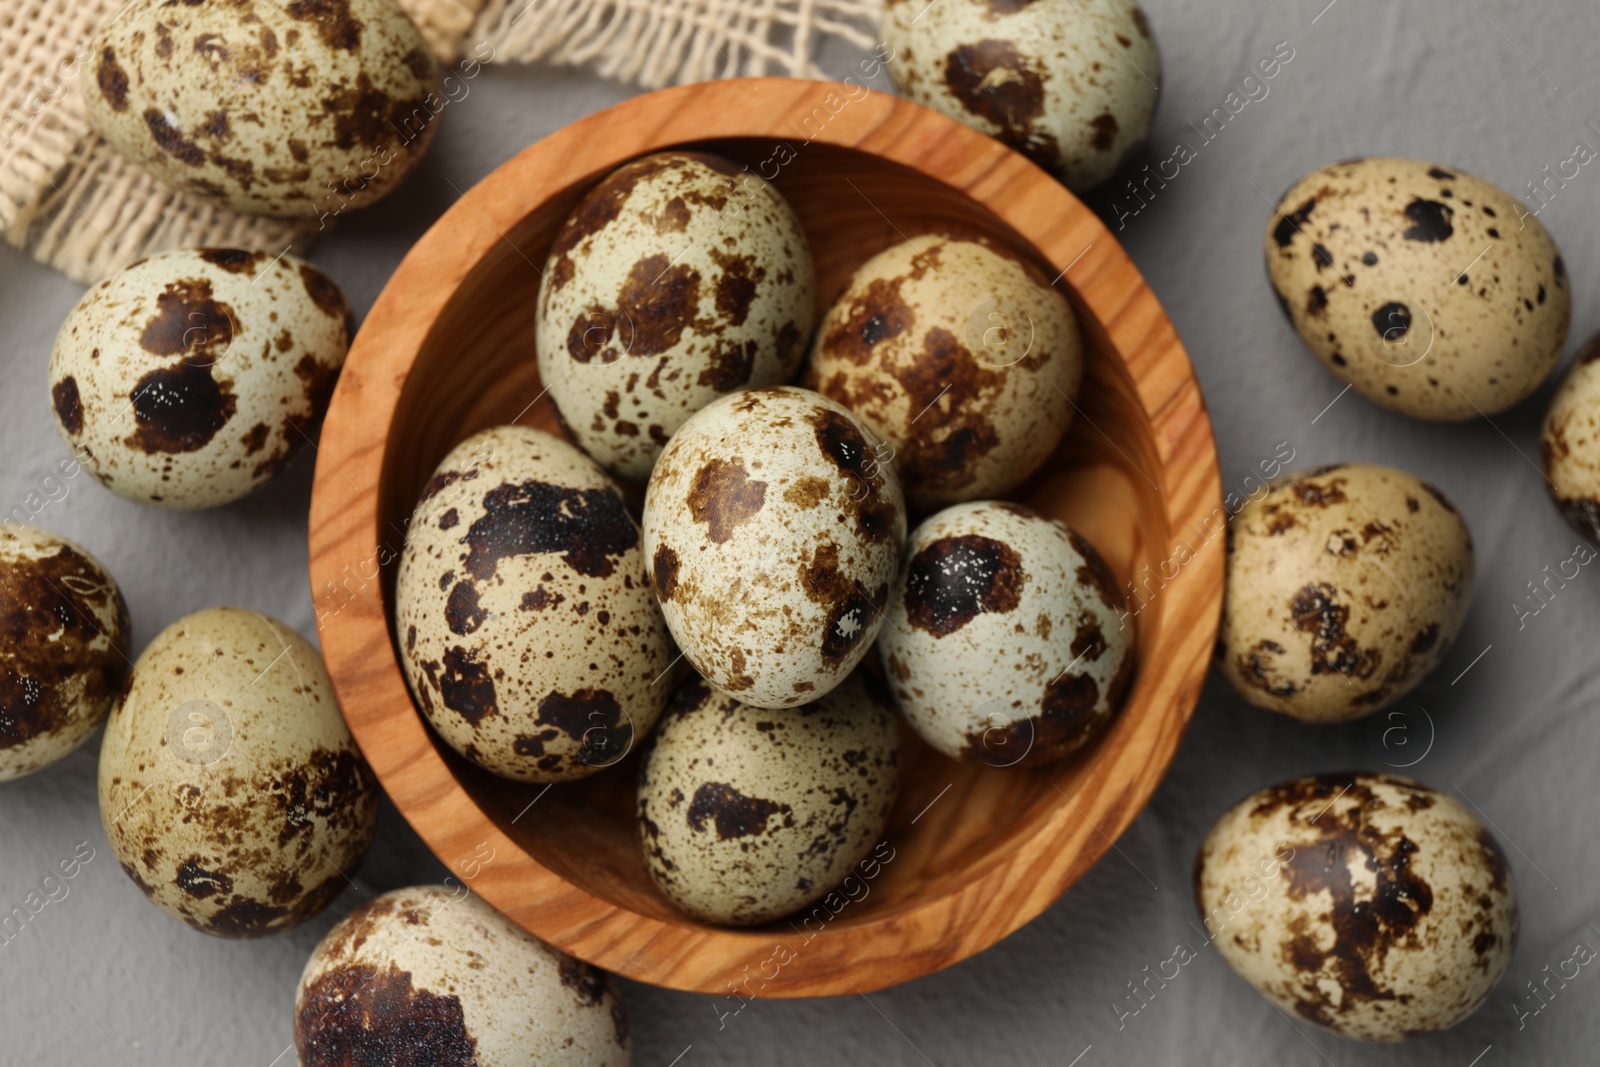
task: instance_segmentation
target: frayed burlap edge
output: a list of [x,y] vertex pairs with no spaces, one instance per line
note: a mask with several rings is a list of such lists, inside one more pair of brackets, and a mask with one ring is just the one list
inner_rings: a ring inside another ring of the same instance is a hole
[[774,75],[820,78],[824,74],[812,59],[823,38],[836,37],[858,48],[871,48],[876,42],[874,28],[880,0],[487,0],[473,33],[494,48],[495,61],[529,63],[542,60],[561,65],[588,65],[604,76],[647,88],[732,77]]
[[[242,214],[176,191],[112,150],[90,127],[79,93],[80,78],[89,67],[88,42],[96,26],[119,11],[126,0],[7,0],[0,12],[0,229],[8,243],[80,282],[90,283],[155,252],[174,248],[216,245],[303,252],[320,229],[317,221],[280,219]],[[836,37],[856,47],[871,48],[879,0],[400,0],[441,59],[452,63],[466,50],[481,61],[590,66],[604,76],[647,88],[736,76],[822,76],[812,57],[823,38]]]

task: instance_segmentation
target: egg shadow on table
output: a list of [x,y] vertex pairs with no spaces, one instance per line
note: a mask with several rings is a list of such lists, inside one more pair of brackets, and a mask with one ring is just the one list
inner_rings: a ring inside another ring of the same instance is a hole
[[1165,154],[1155,148],[1151,139],[1147,139],[1125,157],[1114,174],[1098,186],[1075,194],[1098,216],[1117,240],[1122,241],[1128,228],[1135,225],[1157,227],[1169,225],[1166,219],[1167,189],[1183,175],[1182,171],[1169,180],[1159,175],[1159,164],[1170,161],[1170,150]]

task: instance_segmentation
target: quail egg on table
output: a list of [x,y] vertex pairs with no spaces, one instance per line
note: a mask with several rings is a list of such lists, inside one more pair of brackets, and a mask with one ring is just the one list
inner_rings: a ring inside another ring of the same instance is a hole
[[92,40],[83,98],[90,121],[113,147],[178,190],[246,212],[280,216],[325,217],[375,201],[390,192],[421,157],[435,130],[435,113],[442,107],[437,64],[418,30],[395,0],[130,0],[104,22]]
[[545,945],[462,887],[422,886],[390,891],[356,908],[324,937],[303,969],[295,1001],[294,1044],[303,1067],[343,1067],[355,1064],[459,1064],[480,1067],[626,1067],[630,1060],[629,1028],[615,982],[606,973]]
[[1439,490],[1403,471],[1375,465],[1345,464],[1288,473],[1269,483],[1267,492],[1245,504],[1230,524],[1225,599],[1218,647],[1222,674],[1245,699],[1256,706],[1308,722],[1340,722],[1364,716],[1407,694],[1442,660],[1465,622],[1473,587],[1474,559],[1471,535],[1459,512]]
[[899,783],[899,734],[895,714],[860,671],[816,701],[795,709],[767,710],[748,705],[696,678],[676,695],[646,753],[639,778],[638,811],[647,866],[654,882],[671,901],[691,916],[713,922],[748,926],[778,918],[825,897],[882,838]]
[[1545,228],[1509,194],[1456,168],[1397,158],[1366,158],[1339,163],[1308,174],[1282,195],[1265,235],[1266,272],[1287,317],[1311,352],[1341,379],[1377,405],[1418,418],[1443,421],[1468,419],[1503,411],[1535,391],[1559,362],[1570,323],[1571,294],[1562,256]]
[[879,29],[890,49],[889,69],[897,87],[908,98],[986,133],[1023,153],[1075,191],[1102,184],[1148,135],[1162,82],[1161,57],[1143,9],[1127,0],[886,0]]
[[1033,766],[1070,755],[1103,731],[1120,706],[1134,672],[1133,629],[1119,582],[1093,546],[1065,525],[1010,502],[974,502],[947,508],[922,523],[910,536],[878,646],[891,692],[913,729],[935,749],[952,758],[995,766]]
[[258,936],[295,926],[319,912],[341,891],[372,840],[378,805],[378,788],[340,713],[332,684],[316,648],[283,624],[254,611],[220,607],[188,615],[161,632],[141,654],[108,721],[100,752],[98,791],[102,824],[117,859],[128,876],[161,910],[203,932],[232,939]]
[[904,541],[907,520],[899,482],[890,464],[875,461],[871,437],[849,411],[818,394],[789,385],[744,391],[715,401],[692,416],[671,440],[651,474],[644,507],[644,549],[653,588],[668,626],[688,662],[713,685],[752,707],[788,707],[815,700],[848,676],[874,643]]
[[395,621],[405,674],[423,714],[445,741],[476,764],[505,777],[532,782],[551,782],[584,777],[619,760],[652,727],[670,695],[671,642],[647,581],[639,528],[615,486],[591,460],[568,443],[542,431],[515,425],[487,429],[458,444],[440,464],[413,513],[397,576]]
[[1600,542],[1600,335],[1595,336],[1583,347],[1554,397],[1544,421],[1540,441],[1541,467],[1551,496],[1574,529],[1591,541]]
[[1392,1042],[1450,1028],[1482,1006],[1511,963],[1519,928],[1516,884],[1504,854],[1487,828],[1455,798],[1421,783],[1386,774],[1328,774],[1291,780],[1255,793],[1235,805],[1213,826],[1202,847],[1195,867],[1195,894],[1211,942],[1231,967],[1284,1012],[1351,1038]]
[[878,254],[856,271],[843,295],[830,307],[817,334],[804,383],[852,410],[888,447],[911,507],[922,512],[962,501],[1003,495],[1032,474],[1054,450],[1071,421],[1083,370],[1082,342],[1070,304],[1034,267],[986,244],[929,235],[913,238]]
[[597,462],[619,476],[643,481],[664,444],[691,414],[716,398],[743,387],[780,384],[792,379],[802,359],[813,316],[813,262],[805,234],[792,208],[772,185],[727,159],[703,153],[673,152],[644,157],[611,174],[588,194],[559,231],[546,263],[539,292],[537,338],[539,373],[572,436]]
[[0,783],[28,775],[72,753],[105,719],[128,665],[129,612],[117,583],[97,559],[69,540],[36,527],[6,521],[0,528]]
[[92,287],[73,309],[57,336],[49,370],[51,398],[59,431],[79,462],[115,493],[136,502],[172,508],[208,508],[244,497],[280,472],[298,452],[325,411],[351,341],[352,321],[346,298],[326,275],[295,256],[215,248],[167,252],[142,261]]

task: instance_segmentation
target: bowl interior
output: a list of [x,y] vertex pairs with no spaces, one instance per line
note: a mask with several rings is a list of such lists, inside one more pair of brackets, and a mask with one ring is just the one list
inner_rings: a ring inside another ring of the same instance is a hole
[[[380,529],[397,538],[434,467],[456,443],[484,427],[514,421],[562,433],[538,379],[534,349],[536,297],[546,253],[559,226],[600,174],[583,176],[526,215],[462,281],[424,342],[405,383],[387,441],[378,502]],[[866,897],[832,919],[829,930],[847,931],[944,895],[1014,857],[1064,803],[1084,804],[1082,790],[1102,787],[1088,772],[1098,751],[1119,733],[1149,727],[1140,720],[1171,714],[1138,696],[1147,679],[1141,642],[1141,670],[1125,708],[1106,735],[1069,763],[1028,770],[963,765],[934,753],[904,730],[903,785],[887,836],[895,852]],[[1159,453],[1134,385],[1099,321],[1064,283],[1056,281],[1078,310],[1088,368],[1072,427],[1056,453],[1014,497],[1075,527],[1094,543],[1124,582],[1157,567],[1156,556],[1169,541]],[[818,317],[842,290],[851,272],[871,255],[902,239],[926,232],[982,235],[1035,262],[1048,279],[1066,272],[1045,260],[1029,241],[971,198],[934,179],[865,151],[814,142],[781,163],[774,180],[805,225],[817,267]],[[645,869],[633,807],[638,753],[585,781],[546,788],[505,781],[472,766],[433,738],[455,780],[482,812],[531,857],[578,888],[621,909],[687,928],[700,925],[677,912],[655,888]],[[741,138],[684,145],[723,154],[765,175],[775,169],[772,139]],[[1154,596],[1127,619],[1142,635],[1159,626],[1164,601]],[[391,604],[395,562],[384,571],[384,603]]]

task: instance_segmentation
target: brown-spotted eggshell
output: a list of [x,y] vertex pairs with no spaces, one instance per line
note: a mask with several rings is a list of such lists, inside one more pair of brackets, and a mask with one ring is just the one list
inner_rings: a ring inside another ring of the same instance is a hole
[[393,890],[356,908],[324,937],[303,969],[295,1001],[294,1043],[302,1067],[342,1067],[353,1064],[458,1064],[485,1067],[628,1067],[631,1046],[627,1021],[615,982],[606,973],[541,943],[463,887],[423,886]]
[[346,298],[326,275],[295,256],[215,248],[169,252],[141,261],[92,287],[74,308],[58,334],[50,364],[51,399],[59,431],[80,463],[116,494],[137,502],[172,508],[202,508],[228,503],[253,491],[282,470],[308,440],[328,403],[349,346],[352,323]]
[[1067,526],[1010,502],[975,502],[947,508],[922,523],[910,536],[878,646],[890,689],[907,721],[930,746],[952,758],[995,766],[1034,766],[1075,753],[1104,730],[1120,706],[1136,668],[1133,624],[1117,580],[1094,547]]
[[440,108],[438,65],[418,30],[393,0],[133,0],[119,6],[94,35],[82,91],[88,115],[107,143],[178,190],[247,212],[281,216],[330,217],[386,196],[421,157],[434,132]]
[[98,787],[102,825],[122,868],[153,904],[202,932],[230,938],[255,937],[292,927],[318,913],[347,885],[374,834],[378,788],[342,717],[331,681],[316,649],[285,625],[254,611],[220,607],[191,614],[163,630],[141,654],[108,721],[101,746]]
[[1004,495],[1037,469],[1055,448],[1070,423],[1083,371],[1082,345],[1072,307],[1033,266],[984,244],[926,235],[890,247],[859,268],[818,329],[804,383],[852,410],[888,446],[911,507],[923,512],[957,502]]
[[1266,493],[1244,505],[1230,524],[1225,600],[1219,643],[1220,671],[1246,700],[1259,707],[1309,722],[1338,722],[1366,715],[1405,695],[1442,660],[1465,622],[1473,588],[1474,560],[1470,531],[1443,493],[1406,472],[1376,465],[1346,464],[1293,472],[1270,482]]
[[889,68],[900,93],[1017,148],[1076,191],[1102,184],[1149,132],[1162,80],[1161,56],[1143,9],[1125,0],[888,0],[880,18],[880,31],[890,50]]
[[556,237],[540,285],[537,348],[540,375],[572,436],[598,463],[622,477],[643,481],[665,442],[691,414],[714,399],[743,387],[779,384],[792,379],[803,356],[813,317],[813,264],[805,234],[793,210],[772,185],[725,159],[702,153],[673,152],[644,157],[611,174],[584,198]]
[[1586,342],[1553,398],[1543,424],[1540,441],[1541,467],[1551,496],[1574,529],[1592,541],[1600,543],[1600,334]]
[[1570,323],[1571,294],[1563,260],[1548,232],[1517,200],[1490,184],[1451,167],[1398,158],[1367,158],[1335,164],[1305,175],[1282,196],[1264,237],[1268,277],[1288,318],[1310,351],[1341,379],[1375,404],[1415,417],[1433,420],[1464,420],[1505,410],[1532,393],[1558,363]]
[[99,561],[75,543],[38,527],[9,522],[0,526],[0,783],[30,774],[70,754],[105,720],[128,666],[129,611],[117,584]]
[[1211,828],[1196,863],[1195,894],[1211,942],[1230,966],[1292,1019],[1308,1021],[1348,1037],[1371,1041],[1395,1041],[1455,1026],[1484,1003],[1511,963],[1519,928],[1516,884],[1504,854],[1485,825],[1450,795],[1395,775],[1358,773],[1299,778],[1263,790],[1236,804]]
[[859,672],[823,697],[800,708],[769,710],[751,707],[695,678],[674,697],[641,766],[637,807],[647,866],[658,887],[684,912],[707,921],[745,926],[772,920],[824,897],[882,837],[899,785],[899,730],[893,711]]
[[748,390],[716,401],[696,413],[671,440],[652,471],[644,508],[644,548],[655,592],[670,630],[689,663],[713,685],[756,707],[788,707],[812,701],[846,678],[870,648],[878,630],[905,536],[906,518],[899,482],[890,464],[877,461],[871,437],[849,411],[816,393],[790,386]]
[[620,759],[651,729],[670,694],[671,643],[647,581],[638,527],[616,487],[594,463],[569,443],[541,431],[511,424],[482,431],[457,445],[441,462],[414,511],[397,577],[395,619],[405,673],[421,711],[443,739],[474,762],[502,776],[534,783],[583,778]]

